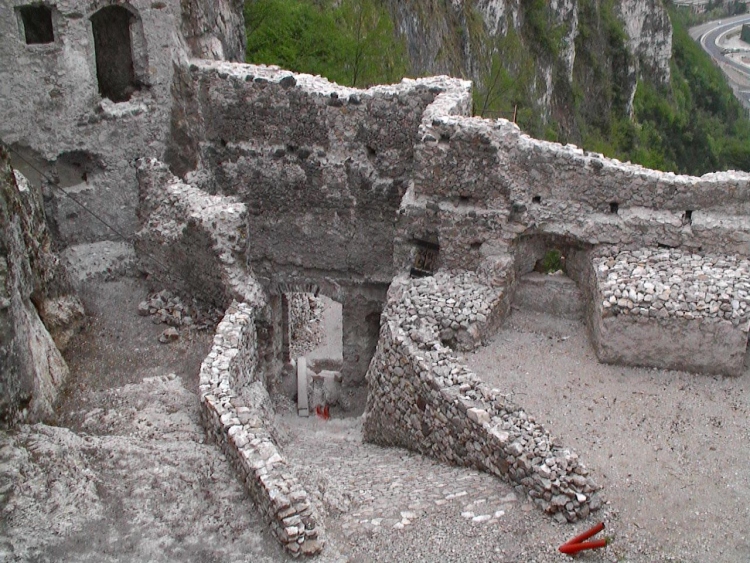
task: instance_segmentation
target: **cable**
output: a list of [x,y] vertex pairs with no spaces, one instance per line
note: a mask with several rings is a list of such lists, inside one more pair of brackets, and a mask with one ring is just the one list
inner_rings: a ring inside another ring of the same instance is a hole
[[134,242],[116,228],[111,225],[63,189],[56,185],[56,184],[47,174],[40,170],[28,160],[14,149],[6,144],[5,146],[16,156],[43,177],[49,184],[53,188],[58,190],[76,204],[105,226],[127,242],[132,243]]
[[[56,182],[27,159],[10,146],[3,142],[4,146],[17,157],[38,173],[41,177],[45,179],[52,188],[57,190],[63,194],[80,207],[126,242],[134,246],[134,241],[132,240],[119,230],[111,225],[101,217],[56,184]],[[148,252],[142,250],[140,253],[150,259],[164,271],[167,278],[174,284],[180,285],[176,281],[169,273],[169,269],[154,256]],[[159,282],[165,283],[157,274],[150,274]]]

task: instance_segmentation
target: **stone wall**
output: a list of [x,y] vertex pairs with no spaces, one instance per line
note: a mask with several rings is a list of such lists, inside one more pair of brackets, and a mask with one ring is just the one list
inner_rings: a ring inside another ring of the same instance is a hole
[[447,267],[477,267],[486,257],[485,250],[494,247],[500,250],[521,234],[542,233],[563,235],[588,245],[612,244],[631,249],[658,245],[746,255],[750,252],[750,178],[746,173],[727,172],[708,174],[698,178],[659,172],[585,152],[577,148],[532,139],[507,122],[448,116],[425,120],[420,132],[422,141],[415,150],[414,188],[411,199],[402,208],[403,239],[418,236],[420,231],[433,230],[440,242],[441,264]]
[[[359,90],[339,86],[321,78],[260,66],[192,61],[189,82],[180,84],[190,108],[179,121],[181,128],[172,135],[185,141],[185,150],[175,150],[170,153],[199,167],[190,180],[209,192],[235,195],[246,205],[250,216],[248,257],[261,283],[306,283],[322,278],[388,283],[392,277],[393,220],[407,187],[412,168],[414,142],[425,109],[439,93],[458,82],[447,78],[425,79]],[[198,146],[189,140],[202,139]]]
[[[386,290],[394,274],[393,263],[394,220],[412,172],[414,142],[426,108],[440,93],[461,90],[463,100],[470,100],[467,83],[443,77],[405,81],[397,85],[358,90],[335,85],[319,77],[291,73],[274,68],[193,60],[188,68],[180,67],[175,75],[175,92],[180,93],[173,110],[169,155],[170,164],[196,186],[208,192],[236,197],[247,208],[247,259],[257,280],[272,294],[312,286],[343,304],[345,381],[349,384],[361,384],[377,340],[377,318],[381,312]],[[464,113],[471,102],[464,101]]]
[[378,348],[367,375],[369,390],[364,430],[366,439],[384,445],[405,447],[445,462],[477,468],[513,482],[522,493],[529,495],[540,508],[562,522],[584,518],[601,506],[597,485],[574,453],[561,447],[538,422],[499,390],[491,389],[466,367],[452,349],[443,344],[445,329],[466,326],[468,341],[457,340],[463,349],[480,345],[484,335],[491,334],[494,320],[502,312],[504,290],[483,285],[474,273],[441,273],[432,278],[395,280],[389,292],[388,303],[383,315]]
[[665,246],[704,251],[750,254],[750,175],[728,172],[696,178],[652,171],[578,149],[532,139],[507,121],[470,118],[471,92],[468,82],[438,78],[361,91],[334,85],[321,78],[294,74],[274,68],[193,60],[189,66],[177,66],[170,152],[172,163],[195,186],[245,204],[247,230],[246,257],[262,287],[273,293],[300,286],[315,287],[344,305],[344,381],[360,383],[372,353],[385,289],[392,276],[414,268],[424,248],[431,249],[433,270],[467,269],[477,272],[483,283],[506,289],[509,301],[519,276],[529,272],[546,250],[559,247],[566,252],[568,274],[579,283],[589,310],[594,286],[580,284],[583,277],[590,281],[588,253],[597,246],[615,244],[624,249]]
[[272,410],[261,372],[258,368],[258,344],[254,321],[257,304],[233,303],[227,310],[222,322],[218,325],[212,349],[202,364],[200,374],[200,391],[203,425],[232,462],[256,505],[270,525],[272,531],[288,552],[295,556],[318,554],[324,546],[324,530],[308,495],[277,448],[274,437]]
[[40,194],[31,188],[25,178],[11,169],[7,151],[0,144],[0,366],[0,424],[12,424],[19,421],[33,421],[52,414],[52,407],[61,386],[67,378],[68,368],[56,345],[63,347],[82,319],[83,309],[71,286],[65,270],[52,250]]
[[246,217],[245,206],[234,198],[210,195],[181,181],[171,174],[166,165],[154,159],[143,159],[138,164],[138,176],[140,188],[139,214],[142,224],[135,241],[142,271],[153,276],[164,286],[194,295],[206,302],[224,310],[233,299],[266,304],[265,293],[243,265],[246,240]]
[[[132,0],[125,2],[110,0],[57,0],[53,3],[40,3],[27,0],[0,0],[0,86],[0,140],[14,149],[13,164],[29,178],[34,188],[38,189],[47,182],[35,169],[41,170],[58,188],[49,192],[48,214],[56,226],[58,243],[67,245],[119,239],[118,235],[89,215],[61,192],[66,191],[128,238],[137,230],[136,208],[138,201],[135,161],[142,157],[162,157],[170,125],[174,62],[187,59],[190,47],[195,55],[204,57],[241,59],[244,55],[244,26],[241,1],[205,2],[194,0]],[[91,16],[110,5],[122,8],[129,14],[135,84],[129,100],[116,103],[100,94],[96,63],[95,42]],[[29,5],[50,6],[53,38],[49,43],[27,44],[20,8]]]
[[305,338],[303,332],[312,321],[320,318],[322,304],[314,295],[307,293],[294,292],[288,295],[289,303],[289,323],[291,339]]
[[632,252],[615,249],[601,249],[592,264],[596,273],[596,287],[591,322],[593,341],[599,359],[605,362],[632,365],[640,365],[726,375],[740,375],[743,371],[750,326],[750,261],[736,256],[701,255],[666,249],[644,249]]

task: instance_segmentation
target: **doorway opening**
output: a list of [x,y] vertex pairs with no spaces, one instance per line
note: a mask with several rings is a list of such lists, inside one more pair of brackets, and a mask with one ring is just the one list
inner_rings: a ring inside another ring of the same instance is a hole
[[131,25],[136,19],[133,13],[120,6],[107,6],[94,13],[90,19],[92,24],[96,62],[96,68],[99,91],[103,98],[107,98],[114,102],[123,102],[129,100],[133,93],[139,89],[139,82],[137,81],[133,57],[133,47],[131,37]]
[[516,309],[576,320],[582,320],[584,316],[585,301],[582,284],[586,273],[588,250],[592,247],[570,236],[545,234],[535,234],[519,238],[514,246],[516,273],[516,285],[512,303]]
[[342,391],[343,345],[343,305],[327,296],[301,292],[289,292],[282,295],[282,301],[283,337],[289,344],[283,343],[283,354],[286,365],[282,378],[282,391],[296,403],[299,414],[329,418],[333,416],[347,416],[353,407],[348,395]]

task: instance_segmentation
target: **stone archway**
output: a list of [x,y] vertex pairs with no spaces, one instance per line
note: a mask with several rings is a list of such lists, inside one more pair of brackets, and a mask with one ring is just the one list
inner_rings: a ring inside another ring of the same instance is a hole
[[366,371],[375,352],[380,328],[380,315],[385,304],[388,284],[352,282],[340,280],[321,279],[312,284],[308,278],[298,283],[290,281],[279,283],[267,282],[266,286],[269,292],[274,326],[273,334],[274,342],[270,348],[282,364],[289,362],[289,302],[286,294],[295,292],[321,294],[341,304],[343,329],[342,342],[343,363],[342,367],[343,385],[349,387],[364,387]]

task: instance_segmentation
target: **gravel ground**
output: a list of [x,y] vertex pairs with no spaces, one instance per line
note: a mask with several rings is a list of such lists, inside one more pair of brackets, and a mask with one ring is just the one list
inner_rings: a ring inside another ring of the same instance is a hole
[[[219,449],[203,442],[194,387],[198,366],[210,344],[211,334],[190,334],[170,345],[157,343],[162,327],[135,312],[146,291],[136,279],[94,283],[84,297],[94,318],[67,354],[74,376],[55,425],[26,426],[0,436],[0,561],[64,561],[267,562],[288,560],[262,523]],[[600,365],[596,360],[582,323],[515,312],[489,344],[466,358],[469,366],[488,382],[508,393],[581,457],[604,488],[607,504],[595,518],[604,520],[613,542],[607,549],[581,555],[578,560],[593,562],[746,562],[750,560],[750,439],[750,380],[746,374],[736,379]],[[329,563],[360,562],[566,562],[556,547],[597,520],[562,526],[542,514],[501,480],[464,468],[449,467],[411,453],[362,443],[361,418],[301,419],[281,411],[285,453],[312,494],[318,496],[327,521],[328,547],[318,561]]]
[[582,324],[533,313],[522,314],[516,311],[490,343],[467,358],[471,368],[490,384],[509,393],[566,445],[578,452],[604,490],[608,503],[606,514],[618,536],[610,551],[630,560],[666,557],[677,561],[750,562],[750,444],[750,380],[747,373],[738,378],[723,378],[660,370],[603,365],[598,363]]

